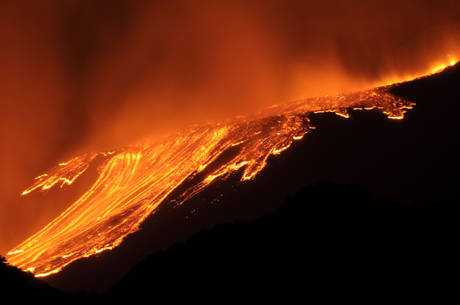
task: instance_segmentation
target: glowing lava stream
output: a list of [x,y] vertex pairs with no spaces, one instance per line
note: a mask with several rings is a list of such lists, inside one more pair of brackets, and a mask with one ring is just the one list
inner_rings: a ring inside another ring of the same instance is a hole
[[8,262],[39,277],[43,277],[60,271],[63,267],[80,258],[90,256],[115,247],[129,234],[135,232],[146,218],[154,213],[170,194],[181,185],[186,188],[175,199],[176,203],[181,204],[204,189],[216,179],[223,179],[233,173],[241,171],[241,180],[251,180],[264,168],[270,155],[279,154],[314,128],[309,122],[308,113],[331,112],[347,118],[349,109],[361,110],[380,109],[389,119],[402,119],[406,111],[415,105],[390,94],[386,87],[376,89],[351,94],[309,99],[272,107],[252,117],[238,118],[222,123],[191,127],[158,141],[148,140],[114,152],[89,153],[59,164],[47,174],[37,177],[35,183],[21,194],[26,195],[34,191],[44,191],[56,186],[70,185],[83,174],[98,156],[104,160],[99,167],[96,181],[60,215],[42,229],[7,253]]

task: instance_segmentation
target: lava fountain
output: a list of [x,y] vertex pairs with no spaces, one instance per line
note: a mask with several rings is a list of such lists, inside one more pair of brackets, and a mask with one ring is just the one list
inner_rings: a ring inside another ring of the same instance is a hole
[[127,235],[137,231],[141,223],[149,216],[155,213],[169,195],[181,186],[181,192],[173,202],[180,205],[218,179],[224,179],[233,173],[241,174],[241,181],[251,180],[264,168],[270,156],[279,154],[315,129],[308,120],[311,113],[329,112],[348,118],[348,111],[378,109],[390,119],[403,119],[406,111],[413,108],[414,103],[400,98],[389,93],[389,87],[384,87],[350,94],[308,99],[274,106],[252,116],[240,117],[214,124],[195,125],[156,140],[148,139],[120,149],[104,152],[90,152],[59,164],[48,172],[36,178],[34,183],[21,194],[26,197],[30,192],[45,191],[54,187],[67,187],[86,173],[92,163],[99,162],[97,178],[91,186],[61,214],[39,231],[8,252],[7,257],[8,262],[39,277],[44,277],[62,270],[65,266],[78,259],[91,256],[119,245]]

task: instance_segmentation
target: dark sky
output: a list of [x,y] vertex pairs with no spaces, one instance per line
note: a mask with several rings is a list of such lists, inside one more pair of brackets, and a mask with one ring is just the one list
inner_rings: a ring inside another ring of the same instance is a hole
[[391,75],[422,71],[448,55],[460,54],[460,5],[457,0],[313,1],[285,1],[277,0],[251,1],[235,0],[231,1],[57,0],[26,1],[4,0],[0,2],[0,86],[2,117],[1,125],[0,224],[0,253],[21,240],[28,231],[35,230],[52,216],[46,205],[39,206],[18,199],[18,194],[34,177],[60,160],[89,147],[105,148],[124,144],[146,134],[154,134],[189,123],[253,111],[269,104],[304,97],[359,89]]

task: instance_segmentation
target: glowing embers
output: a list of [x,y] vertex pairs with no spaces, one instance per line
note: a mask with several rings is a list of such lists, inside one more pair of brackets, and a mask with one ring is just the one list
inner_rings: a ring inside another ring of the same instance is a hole
[[310,99],[272,107],[252,117],[235,119],[222,123],[191,127],[157,141],[147,140],[141,143],[109,153],[95,153],[82,156],[60,164],[48,173],[41,176],[23,195],[36,191],[44,191],[56,185],[62,186],[71,184],[82,175],[99,154],[104,156],[96,181],[60,215],[45,227],[9,252],[7,258],[10,263],[39,276],[46,276],[57,272],[70,263],[80,258],[90,256],[115,247],[129,234],[137,230],[146,217],[153,214],[169,195],[175,191],[174,200],[177,204],[182,204],[189,198],[200,192],[216,179],[223,179],[234,173],[241,173],[241,181],[251,180],[266,166],[269,156],[280,154],[291,146],[294,141],[301,139],[313,129],[308,119],[308,113],[331,112],[347,118],[349,109],[379,109],[391,119],[400,119],[414,104],[389,94],[384,88],[351,94]]

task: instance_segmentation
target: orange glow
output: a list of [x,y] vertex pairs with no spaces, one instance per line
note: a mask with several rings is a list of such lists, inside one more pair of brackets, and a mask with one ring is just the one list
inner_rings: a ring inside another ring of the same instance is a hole
[[[253,116],[239,117],[224,122],[190,127],[158,140],[147,139],[138,143],[111,152],[89,153],[61,163],[49,172],[38,177],[33,185],[21,194],[25,195],[37,191],[45,191],[53,187],[70,185],[80,177],[97,157],[102,157],[103,161],[99,168],[97,180],[87,190],[60,215],[42,229],[8,252],[7,259],[10,263],[22,269],[31,271],[39,278],[58,272],[67,265],[80,258],[91,256],[118,246],[126,236],[138,230],[141,223],[149,216],[155,213],[160,205],[171,201],[164,200],[180,186],[185,187],[182,193],[173,198],[176,204],[182,204],[218,179],[224,179],[233,174],[239,174],[241,181],[251,180],[265,167],[270,156],[277,156],[290,147],[294,141],[300,140],[315,129],[307,118],[309,114],[329,112],[348,119],[350,110],[379,110],[390,119],[400,120],[416,104],[389,94],[387,86],[350,94],[313,98],[270,107]],[[450,64],[458,62],[453,58]]]
[[406,75],[390,77],[381,81],[377,82],[376,86],[389,86],[395,84],[409,81],[417,79],[425,76],[439,73],[446,69],[455,65],[460,61],[457,56],[448,55],[445,60],[436,62],[434,63],[425,71],[418,73]]

